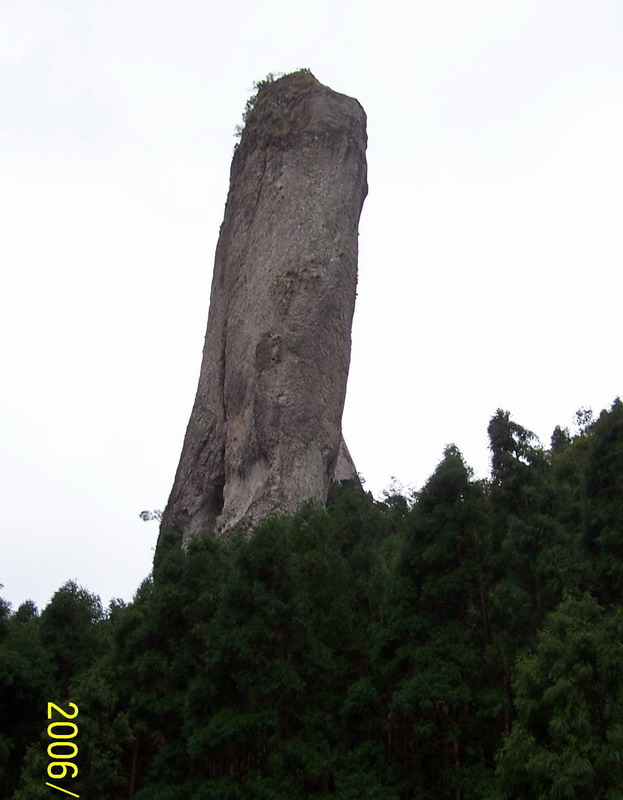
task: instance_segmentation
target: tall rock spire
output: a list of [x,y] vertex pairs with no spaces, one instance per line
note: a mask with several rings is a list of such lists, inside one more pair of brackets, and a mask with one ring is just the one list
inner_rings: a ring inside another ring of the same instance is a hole
[[185,540],[199,532],[213,530],[220,532],[250,526],[272,514],[293,512],[304,501],[313,498],[325,502],[330,482],[356,476],[355,469],[342,437],[341,424],[350,358],[351,326],[356,295],[358,222],[366,192],[366,117],[359,103],[322,85],[306,70],[263,84],[250,111],[231,166],[229,193],[216,251],[208,324],[198,388],[171,494],[162,519],[161,532],[174,528]]

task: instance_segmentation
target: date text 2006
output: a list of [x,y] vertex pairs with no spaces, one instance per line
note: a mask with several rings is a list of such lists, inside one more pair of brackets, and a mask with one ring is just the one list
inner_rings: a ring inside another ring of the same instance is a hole
[[[78,754],[78,747],[74,740],[78,733],[78,725],[74,722],[68,721],[76,718],[79,710],[76,704],[69,702],[70,711],[65,710],[56,704],[49,702],[47,708],[47,718],[52,721],[48,724],[47,733],[52,740],[47,749],[48,756],[52,759],[47,768],[48,777],[58,780],[68,777],[75,778],[78,773],[78,766],[71,760]],[[46,781],[46,785],[68,795],[78,798],[79,795],[54,783]],[[61,719],[54,719],[55,715]]]

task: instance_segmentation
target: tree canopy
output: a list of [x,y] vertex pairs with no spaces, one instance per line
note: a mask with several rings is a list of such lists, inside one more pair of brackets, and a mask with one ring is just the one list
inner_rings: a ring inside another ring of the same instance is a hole
[[332,487],[326,508],[310,503],[293,516],[268,519],[248,537],[217,538],[208,530],[183,549],[177,536],[163,537],[152,572],[128,604],[117,600],[104,610],[98,597],[71,581],[60,588],[41,612],[29,601],[15,610],[0,600],[0,772],[4,797],[19,800],[50,796],[43,782],[49,762],[46,702],[77,704],[77,777],[60,781],[64,789],[99,800],[178,800],[288,799],[391,800],[580,800],[623,799],[623,403],[618,400],[595,418],[582,408],[574,434],[557,426],[548,449],[503,410],[497,410],[489,425],[492,470],[489,480],[476,479],[456,446],[450,444],[422,490],[406,495],[395,485],[378,501],[354,482]]

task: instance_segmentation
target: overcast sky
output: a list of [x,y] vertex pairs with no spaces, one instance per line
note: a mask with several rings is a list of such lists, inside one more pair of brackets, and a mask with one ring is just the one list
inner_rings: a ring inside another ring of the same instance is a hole
[[488,474],[487,422],[499,406],[547,443],[555,424],[571,425],[580,406],[601,410],[623,391],[621,371],[621,307],[623,147],[623,3],[618,0],[429,0],[362,2],[269,0],[218,4],[200,0],[0,0],[0,260],[2,271],[0,434],[0,507],[2,512],[0,582],[14,607],[30,597],[41,606],[70,577],[103,597],[129,600],[151,566],[158,526],[139,520],[140,510],[165,508],[197,385],[207,316],[214,251],[226,199],[234,132],[255,79],[308,66],[320,81],[359,100],[368,114],[369,193],[360,223],[359,283],[344,433],[358,468],[376,496],[394,477],[419,488],[434,469],[446,444],[454,441],[479,476]]

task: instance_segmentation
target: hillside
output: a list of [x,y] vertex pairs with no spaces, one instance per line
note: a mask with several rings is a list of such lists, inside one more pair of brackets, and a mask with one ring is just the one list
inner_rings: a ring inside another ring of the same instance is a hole
[[[118,602],[103,610],[99,598],[72,582],[62,586],[41,614],[30,602],[14,611],[4,602],[0,622],[0,770],[3,797],[26,800],[55,796],[45,781],[92,800],[229,800],[240,799],[440,800],[619,798],[623,779],[623,405],[618,399],[594,421],[589,412],[578,413],[576,432],[556,428],[548,448],[499,409],[489,424],[492,471],[489,480],[475,480],[457,448],[449,445],[427,484],[414,496],[389,493],[379,502],[353,482],[333,487],[326,508],[310,503],[291,517],[270,518],[247,537],[196,536],[185,551],[176,536],[163,539],[153,571],[128,605]],[[71,726],[60,729],[79,749],[53,750],[66,772],[45,751],[51,743],[45,709],[48,702],[80,709]]]

